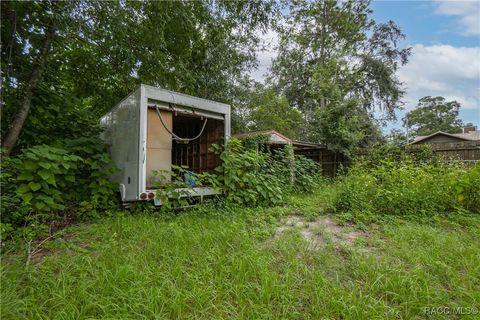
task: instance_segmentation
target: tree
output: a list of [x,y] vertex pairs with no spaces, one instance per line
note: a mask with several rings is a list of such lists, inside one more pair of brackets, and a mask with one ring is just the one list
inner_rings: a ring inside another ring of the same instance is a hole
[[[394,118],[394,112],[399,106],[403,92],[400,81],[396,78],[395,73],[399,66],[405,64],[411,50],[399,48],[397,43],[405,36],[394,22],[378,23],[369,18],[372,11],[369,8],[370,1],[313,1],[301,0],[294,1],[290,7],[291,14],[279,29],[280,37],[279,54],[273,63],[271,80],[286,97],[291,105],[302,111],[307,122],[314,123],[313,130],[303,132],[302,136],[313,141],[322,141],[329,144],[329,138],[343,136],[343,132],[356,130],[362,126],[352,119],[331,118],[335,115],[344,116],[337,111],[345,108],[366,120],[363,124],[376,125],[371,121],[373,110],[383,110],[389,118]],[[349,143],[353,145],[362,141],[360,132],[353,132]],[[343,140],[341,150],[352,150],[352,146],[345,149],[347,140]],[[328,119],[339,126],[334,126],[330,123],[322,123],[318,121]],[[328,127],[332,131],[327,134],[321,127]]]
[[[80,0],[69,2],[24,2],[2,1],[2,25],[2,117],[9,120],[2,122],[3,145],[8,147],[8,153],[16,143],[17,149],[41,143],[47,143],[73,135],[80,136],[106,112],[140,83],[147,83],[182,92],[229,103],[233,100],[239,81],[255,63],[255,51],[259,38],[258,31],[266,29],[275,10],[275,1],[205,1],[177,2],[155,1],[139,2],[123,1],[113,2]],[[49,27],[53,26],[54,36],[50,36]]]
[[404,131],[399,129],[395,129],[394,127],[386,137],[387,141],[392,145],[397,146],[402,146],[406,144],[407,142],[407,137]]
[[403,120],[404,125],[408,130],[410,136],[424,136],[432,134],[438,131],[441,131],[449,133],[459,133],[464,123],[458,118],[461,105],[456,101],[446,101],[444,97],[439,96],[435,97],[427,96],[420,99],[415,109],[407,113]]
[[321,108],[316,108],[308,127],[313,141],[318,141],[328,145],[331,150],[338,152],[348,157],[352,157],[356,148],[365,148],[383,140],[381,132],[374,121],[366,111],[358,108],[356,98],[352,98],[343,102],[335,104],[329,104]]
[[[62,9],[66,9],[70,6],[50,1],[38,3],[22,3],[18,4],[2,2],[2,21],[7,21],[4,26],[2,22],[2,38],[10,41],[2,53],[2,66],[7,70],[7,74],[2,80],[6,87],[19,87],[23,94],[17,96],[17,110],[14,114],[4,137],[2,145],[6,155],[9,155],[16,143],[31,107],[33,96],[38,87],[44,72],[47,67],[51,48],[56,36],[58,25],[60,21],[59,16]],[[16,11],[20,11],[25,18],[17,18]],[[12,92],[2,87],[2,94]],[[21,40],[16,39],[17,34]],[[2,113],[3,111],[3,100],[2,102]]]
[[293,139],[298,138],[299,132],[302,125],[302,117],[300,112],[289,105],[287,99],[282,96],[278,96],[272,88],[268,89],[261,86],[257,86],[256,90],[250,102],[250,109],[252,110],[250,115],[251,123],[249,128],[255,130],[266,130],[273,129]]
[[380,107],[390,113],[396,108],[402,93],[399,80],[394,76],[399,64],[406,64],[410,49],[398,49],[398,42],[405,36],[393,21],[378,24],[368,17],[372,12],[369,8],[370,1],[307,1],[293,1],[290,8],[291,14],[284,26],[279,29],[280,35],[279,54],[273,65],[273,75],[279,88],[286,93],[287,97],[292,104],[304,110],[312,109],[327,102],[330,97],[316,97],[311,95],[317,90],[311,81],[325,64],[338,64],[337,73],[328,76],[333,76],[332,81],[341,80],[344,86],[343,91],[361,98],[360,102],[364,108]]

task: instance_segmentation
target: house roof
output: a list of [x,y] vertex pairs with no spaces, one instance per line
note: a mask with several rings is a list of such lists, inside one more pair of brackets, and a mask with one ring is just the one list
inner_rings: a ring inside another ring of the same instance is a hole
[[295,146],[299,146],[309,148],[327,148],[327,146],[323,144],[321,144],[309,142],[297,140],[292,140],[292,142]]
[[463,133],[455,134],[453,135],[456,136],[462,137],[468,140],[480,140],[480,131],[474,130],[476,131],[471,131],[467,133]]
[[459,133],[453,134],[440,131],[439,131],[427,136],[417,136],[413,142],[409,143],[409,145],[418,143],[419,142],[430,138],[438,135],[442,135],[451,137],[466,141],[471,141],[480,140],[480,131],[471,131],[467,133]]
[[275,135],[281,138],[287,142],[291,142],[293,141],[289,138],[283,135],[275,130],[271,129],[272,130],[268,130],[254,131],[239,133],[232,136],[238,138],[243,138],[255,136],[260,135],[271,135],[269,136]]
[[313,148],[325,148],[326,146],[321,144],[296,140],[291,139],[287,137],[275,130],[271,129],[272,130],[267,130],[255,131],[239,133],[232,136],[238,138],[243,138],[255,136],[260,135],[270,135],[270,143],[284,144],[291,144],[296,147]]

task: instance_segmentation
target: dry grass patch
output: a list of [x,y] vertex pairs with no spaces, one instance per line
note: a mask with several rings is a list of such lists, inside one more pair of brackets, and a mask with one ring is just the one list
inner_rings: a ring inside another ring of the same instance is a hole
[[345,245],[349,246],[353,246],[358,239],[364,238],[368,237],[368,233],[357,229],[352,225],[346,224],[342,225],[338,223],[330,216],[320,216],[311,221],[305,217],[296,215],[292,215],[284,219],[279,227],[276,229],[274,237],[276,239],[280,238],[285,232],[298,231],[308,243],[315,247],[320,247],[325,246],[328,242],[332,242],[336,247]]

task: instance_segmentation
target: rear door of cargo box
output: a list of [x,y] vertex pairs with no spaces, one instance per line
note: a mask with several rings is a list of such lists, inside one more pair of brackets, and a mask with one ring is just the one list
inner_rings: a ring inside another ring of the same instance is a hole
[[168,172],[171,171],[172,157],[172,135],[165,129],[164,124],[170,132],[173,130],[172,125],[172,112],[163,110],[159,111],[162,117],[163,123],[159,119],[156,108],[148,108],[147,113],[147,122],[146,165],[147,174],[146,175],[146,185],[147,189],[152,189],[157,188],[162,181],[161,177],[162,173],[168,181],[169,176]]

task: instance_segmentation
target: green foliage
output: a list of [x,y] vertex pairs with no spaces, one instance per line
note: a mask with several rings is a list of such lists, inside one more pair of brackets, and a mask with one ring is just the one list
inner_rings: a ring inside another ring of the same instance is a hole
[[161,206],[160,208],[161,212],[167,212],[184,207],[188,206],[191,192],[193,188],[192,184],[187,183],[188,179],[196,185],[201,185],[202,175],[196,174],[193,172],[189,171],[187,166],[172,166],[172,170],[166,170],[154,171],[155,178],[159,181],[154,186],[156,189],[156,196],[161,202]]
[[[394,74],[400,64],[406,63],[410,50],[398,48],[398,42],[405,36],[394,22],[378,23],[371,19],[370,1],[360,1],[295,1],[291,3],[289,20],[280,29],[280,41],[279,54],[272,67],[274,76],[280,89],[285,93],[290,104],[303,110],[310,111],[340,96],[357,96],[359,105],[370,110],[376,105],[385,110],[388,114],[392,114],[402,93],[400,83]],[[327,80],[323,85],[319,79]]]
[[232,138],[226,145],[222,153],[217,145],[216,151],[221,152],[220,157],[223,163],[216,169],[218,182],[216,183],[229,200],[236,203],[248,205],[271,205],[279,203],[283,198],[283,192],[280,182],[275,176],[273,171],[268,162],[270,155],[266,153],[258,153],[252,150],[246,149],[238,139]]
[[272,153],[261,143],[266,141],[264,136],[256,136],[246,140],[230,139],[223,150],[219,145],[212,145],[213,150],[220,155],[223,164],[216,168],[215,173],[194,173],[186,166],[173,166],[171,171],[162,170],[155,173],[157,183],[154,185],[156,189],[156,197],[163,203],[159,210],[166,212],[188,206],[193,200],[190,196],[194,186],[209,186],[216,189],[225,196],[226,203],[249,206],[271,206],[283,202],[286,195],[299,192],[308,193],[313,191],[322,182],[320,166],[315,162],[301,156],[293,157],[292,148],[288,146]]
[[1,3],[1,31],[2,97],[4,101],[2,112],[1,132],[5,133],[12,117],[14,117],[36,64],[36,58],[45,40],[45,30],[51,27],[56,30],[46,66],[41,80],[34,89],[31,111],[24,126],[15,152],[39,144],[48,144],[64,138],[75,139],[81,136],[95,124],[101,116],[136,87],[140,83],[146,83],[202,97],[231,103],[238,102],[238,82],[255,63],[255,53],[259,38],[259,30],[264,29],[268,26],[277,6],[274,1],[243,1],[223,1],[206,2],[196,1],[179,2],[165,1],[128,2],[80,1],[61,2],[49,1],[33,1],[25,2],[5,1]]
[[221,152],[220,156],[223,162],[216,170],[217,175],[209,175],[205,181],[220,189],[222,193],[226,195],[227,200],[236,203],[252,206],[270,206],[282,202],[286,194],[297,192],[312,192],[322,180],[320,166],[312,160],[299,156],[293,157],[293,149],[289,146],[272,153],[268,149],[260,153],[258,145],[254,148],[245,147],[244,142],[232,137],[222,152],[218,146],[214,146],[217,152]]
[[[43,145],[25,149],[20,156],[7,158],[3,164],[2,177],[2,225],[3,235],[8,235],[17,230],[28,230],[32,231],[29,237],[34,237],[45,231],[46,223],[54,222],[60,218],[65,220],[94,218],[105,213],[115,205],[115,188],[108,178],[116,172],[103,146],[95,138],[82,138],[63,141],[62,148]],[[208,185],[218,189],[225,195],[228,202],[250,206],[270,206],[282,202],[287,194],[295,192],[312,192],[321,181],[319,165],[311,160],[298,156],[293,159],[291,146],[274,153],[258,151],[258,145],[262,140],[255,140],[256,149],[245,147],[240,140],[231,139],[223,151],[218,146],[214,146],[224,163],[216,169],[216,174],[205,173],[195,174],[186,167],[174,167],[172,171],[157,172],[159,183],[156,196],[162,202],[161,211],[166,212],[190,205],[191,201],[192,181],[197,185]]]
[[251,116],[252,124],[248,127],[252,130],[275,130],[292,139],[298,138],[303,121],[300,111],[290,106],[286,98],[282,96],[278,96],[273,89],[267,89],[258,85],[250,101]]
[[309,112],[310,116],[307,138],[312,141],[317,141],[326,144],[329,148],[346,156],[351,157],[356,148],[366,148],[382,140],[382,135],[372,114],[366,108],[362,107],[365,102],[364,98],[357,94],[352,96],[351,91],[356,84],[357,78],[352,71],[348,71],[348,63],[339,59],[331,58],[322,64],[316,66],[315,73],[313,74],[311,96],[319,101],[319,105]]
[[450,186],[453,186],[459,205],[466,210],[475,213],[480,213],[480,163],[478,162],[469,170],[456,170],[449,175]]
[[[2,200],[1,205],[2,223],[9,225],[9,231],[18,230],[22,232],[28,230],[32,237],[44,231],[46,223],[55,222],[61,218],[66,221],[72,219],[72,215],[79,215],[79,218],[91,218],[115,205],[115,188],[108,178],[115,170],[111,163],[109,156],[105,152],[102,145],[96,139],[84,139],[65,141],[62,146],[38,145],[24,150],[17,156],[3,159],[1,180],[2,186]],[[6,236],[11,233],[7,232],[1,236]],[[28,228],[22,231],[24,227]]]
[[249,136],[240,139],[243,145],[247,150],[251,150],[258,151],[263,150],[266,145],[267,147],[269,140],[270,142],[270,135],[266,134],[257,134]]
[[321,169],[320,165],[316,162],[301,155],[296,155],[294,161],[294,188],[295,192],[304,193],[310,193],[314,191],[319,185],[323,183],[323,178],[321,174]]
[[97,210],[101,212],[118,205],[115,195],[118,190],[116,185],[111,182],[111,176],[115,174],[117,170],[110,157],[103,142],[97,137],[83,137],[78,139],[67,140],[63,142],[64,147],[71,153],[81,157],[83,161],[79,165],[76,172],[76,179],[75,190],[79,197],[83,213],[95,214]]
[[75,155],[69,154],[66,150],[45,145],[40,145],[27,149],[25,149],[15,162],[16,168],[21,170],[17,177],[19,184],[17,188],[17,192],[26,203],[32,205],[34,210],[41,212],[49,212],[65,209],[65,202],[72,199],[72,187],[75,182],[75,174],[78,164],[82,159]]
[[403,130],[397,129],[392,129],[388,135],[386,137],[388,143],[394,146],[398,146],[399,147],[404,145],[407,143],[407,139],[406,134]]
[[[45,242],[42,252],[32,258],[32,263],[25,269],[23,253],[12,250],[2,255],[2,263],[0,299],[2,303],[0,319],[139,319],[330,319],[429,319],[424,313],[425,307],[445,306],[450,308],[476,306],[480,292],[480,272],[478,260],[480,253],[480,215],[463,215],[457,219],[443,217],[434,224],[408,221],[369,226],[352,244],[335,244],[327,239],[315,247],[303,239],[304,228],[283,225],[279,218],[287,214],[314,212],[329,200],[323,195],[332,191],[335,186],[327,185],[313,195],[298,195],[290,198],[281,206],[270,208],[247,208],[237,205],[203,205],[176,215],[127,214],[119,211],[113,216],[69,228],[66,235]],[[452,314],[436,314],[431,319],[451,320]],[[310,236],[322,239],[329,231],[322,229]],[[477,319],[478,315],[470,314],[462,318]],[[280,233],[280,227],[291,229]]]
[[367,113],[357,108],[357,104],[356,99],[350,99],[344,103],[334,104],[330,104],[324,107],[316,109],[310,122],[310,136],[311,140],[321,142],[327,144],[331,150],[338,152],[348,157],[352,157],[355,151],[361,147],[366,147],[374,142],[368,142],[369,139],[375,141],[375,135],[379,136],[378,130],[369,118]]
[[398,164],[407,161],[409,161],[415,164],[422,165],[428,163],[436,163],[440,161],[433,151],[432,147],[428,144],[418,145],[415,149],[406,151],[404,148],[393,144],[377,144],[372,146],[367,154],[356,157],[365,163],[365,165],[376,166],[385,161],[393,162]]
[[15,229],[18,223],[22,218],[26,212],[30,211],[30,206],[23,201],[19,193],[16,192],[16,185],[17,181],[16,177],[17,173],[13,170],[15,164],[12,158],[3,158],[1,162],[0,173],[0,186],[1,194],[0,209],[1,217],[0,221],[1,241],[5,240]]
[[272,154],[270,162],[274,175],[280,182],[285,193],[312,193],[320,184],[324,182],[321,173],[321,166],[316,162],[301,155],[295,155],[292,147],[286,144],[282,149],[276,150]]
[[337,209],[359,221],[369,221],[390,216],[431,217],[438,214],[442,215],[462,211],[474,213],[479,213],[480,203],[478,195],[480,182],[478,164],[472,168],[468,168],[435,162],[415,160],[407,156],[400,161],[382,160],[376,164],[370,163],[358,163],[351,168],[348,174],[339,184],[339,191],[336,205]]
[[459,117],[460,102],[454,101],[445,101],[445,98],[439,96],[435,97],[426,96],[420,99],[415,109],[411,111],[409,111],[403,119],[404,125],[410,130],[410,136],[426,136],[439,131],[450,133],[460,133],[463,125],[462,121]]
[[383,110],[388,118],[393,117],[403,92],[395,73],[399,66],[406,64],[411,49],[401,49],[398,44],[404,35],[395,22],[378,23],[371,19],[370,1],[300,1],[291,2],[289,19],[279,28],[280,38],[279,53],[272,66],[272,79],[280,93],[285,95],[290,105],[302,111],[309,124],[308,130],[301,135],[303,139],[327,143],[333,148],[347,155],[356,147],[370,144],[381,136],[376,122],[372,120],[375,108]]
[[8,232],[2,235],[2,239],[12,235],[22,235],[28,238],[37,236],[46,231],[46,224],[61,215],[67,204],[75,201],[75,174],[79,163],[83,160],[75,155],[69,154],[66,150],[45,145],[40,145],[25,150],[18,156],[14,158],[8,158],[2,163],[3,179],[2,185],[10,184],[7,188],[2,190],[1,221],[9,226]]

